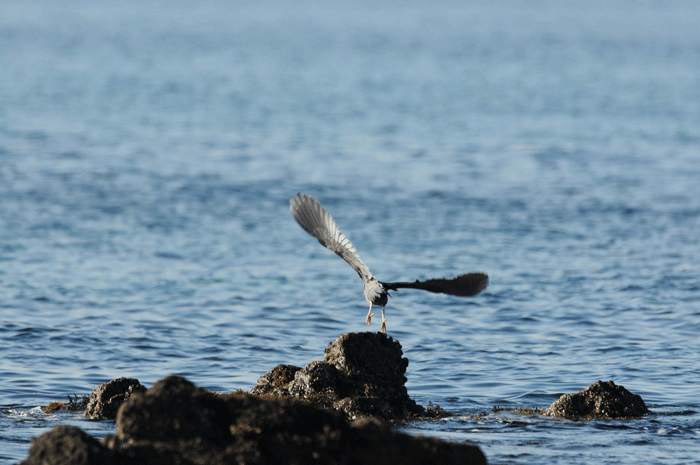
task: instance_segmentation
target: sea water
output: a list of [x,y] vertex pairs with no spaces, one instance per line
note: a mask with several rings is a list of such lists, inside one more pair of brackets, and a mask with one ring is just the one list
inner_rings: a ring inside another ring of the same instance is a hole
[[[409,424],[400,430],[479,445],[491,463],[692,463],[700,457],[700,113],[700,3],[688,1],[353,2],[344,6],[317,2],[3,1],[0,7],[0,463],[15,463],[26,457],[31,439],[60,424],[73,424],[98,437],[114,431],[114,421],[90,422],[77,413],[45,414],[37,407],[90,392],[94,386],[121,376],[136,377],[146,386],[171,373],[214,391],[250,390],[257,378],[281,362],[300,366],[323,357],[323,350],[343,332],[379,330],[378,320],[368,329],[361,282],[349,266],[305,233],[289,214],[288,200],[299,191],[313,195],[329,210],[373,273],[384,282],[449,277],[472,271],[488,272],[492,282],[479,297],[462,298],[404,290],[394,293],[387,306],[388,334],[400,342],[409,361],[407,390],[420,405],[437,404],[457,415],[443,420]],[[561,394],[578,391],[599,380],[611,380],[642,396],[653,413],[637,420],[580,422],[519,415],[508,407],[546,407]]]

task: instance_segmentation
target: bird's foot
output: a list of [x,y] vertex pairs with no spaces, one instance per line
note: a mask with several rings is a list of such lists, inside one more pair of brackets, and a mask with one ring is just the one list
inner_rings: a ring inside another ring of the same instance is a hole
[[368,314],[366,320],[367,325],[370,326],[371,324],[372,317],[376,314],[372,313],[370,314]]
[[381,331],[382,333],[386,334],[386,319],[384,319],[382,320]]

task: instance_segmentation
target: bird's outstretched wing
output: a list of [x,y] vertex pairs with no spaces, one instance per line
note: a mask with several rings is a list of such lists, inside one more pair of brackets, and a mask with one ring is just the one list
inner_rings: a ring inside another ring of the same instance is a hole
[[368,281],[372,276],[371,272],[362,261],[351,243],[340,230],[332,217],[324,207],[310,195],[299,193],[290,200],[290,209],[292,214],[301,227],[317,239],[323,245],[334,252],[346,261],[359,275],[364,281]]
[[473,296],[478,294],[487,287],[489,280],[488,275],[481,273],[468,273],[452,279],[433,279],[425,281],[385,283],[382,283],[386,290],[397,290],[400,288],[408,288],[424,290],[435,293],[442,293],[457,296]]

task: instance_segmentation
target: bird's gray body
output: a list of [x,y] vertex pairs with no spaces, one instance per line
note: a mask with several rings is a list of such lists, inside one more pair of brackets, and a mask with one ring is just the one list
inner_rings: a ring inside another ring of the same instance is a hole
[[388,301],[388,297],[389,295],[383,284],[379,282],[372,276],[370,280],[364,282],[364,293],[366,301],[371,304],[381,306],[382,308],[385,307]]
[[386,332],[386,321],[384,308],[388,300],[388,290],[396,290],[400,288],[409,288],[425,290],[432,292],[461,296],[467,296],[476,295],[488,285],[488,276],[482,273],[471,273],[449,280],[442,279],[425,281],[387,283],[379,282],[360,258],[352,244],[340,230],[332,217],[324,207],[310,195],[299,193],[290,200],[290,209],[293,216],[302,228],[317,239],[323,245],[334,252],[346,261],[358,274],[363,281],[365,298],[369,305],[369,310],[366,321],[369,326],[373,315],[371,308],[375,305],[382,307],[382,332]]

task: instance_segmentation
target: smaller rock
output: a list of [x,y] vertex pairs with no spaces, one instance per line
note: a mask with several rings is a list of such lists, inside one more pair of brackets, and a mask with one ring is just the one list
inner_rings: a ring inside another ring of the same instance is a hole
[[134,394],[144,392],[147,390],[137,379],[123,377],[108,382],[94,388],[88,399],[87,406],[84,414],[87,418],[95,420],[102,419],[115,419],[120,406]]
[[622,386],[615,385],[613,381],[604,382],[599,381],[579,392],[562,396],[546,410],[543,415],[581,420],[592,419],[621,419],[638,417],[650,412],[640,396],[631,393]]
[[296,372],[294,379],[288,386],[289,393],[294,396],[301,397],[312,394],[319,394],[329,396],[333,398],[339,397],[340,385],[342,381],[341,374],[334,365],[328,363],[323,361],[315,361],[310,363],[303,369]]
[[288,386],[295,378],[295,374],[302,368],[289,365],[278,365],[259,378],[256,384],[250,392],[255,395],[270,394],[277,396],[284,396],[289,395]]
[[66,425],[61,425],[40,436],[33,438],[27,458],[20,465],[84,465],[99,464],[110,465],[118,463],[114,453],[95,439],[77,427]]

